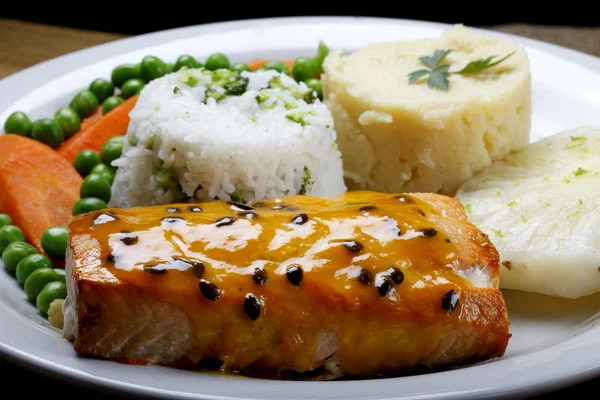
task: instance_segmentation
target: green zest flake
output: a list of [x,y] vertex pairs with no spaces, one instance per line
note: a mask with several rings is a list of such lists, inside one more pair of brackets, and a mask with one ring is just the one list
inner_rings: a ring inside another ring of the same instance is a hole
[[508,207],[512,207],[518,204],[517,203],[516,201],[515,201],[511,201],[513,202],[508,203]]
[[409,84],[413,84],[422,78],[428,75],[427,85],[431,88],[435,88],[447,91],[449,87],[449,78],[451,74],[460,74],[464,75],[477,73],[499,64],[511,56],[514,52],[497,61],[492,61],[498,56],[491,56],[485,59],[481,59],[470,62],[462,69],[458,71],[449,72],[450,64],[442,64],[449,53],[453,51],[452,49],[442,50],[438,49],[430,56],[423,56],[419,58],[419,61],[430,69],[425,69],[417,70],[408,74],[408,80]]
[[582,146],[586,143],[587,139],[587,137],[583,136],[571,136],[571,141],[572,143],[565,146],[565,149],[569,150],[577,148]]
[[153,146],[154,146],[155,138],[155,133],[154,135],[153,133],[148,136],[146,147],[147,150],[152,150]]
[[569,184],[572,182],[567,178],[565,177],[563,180],[565,183]]
[[286,113],[286,118],[292,121],[300,124],[303,126],[307,125],[307,124],[304,117],[306,113],[304,112],[292,112],[287,114]]
[[576,176],[579,176],[584,175],[588,173],[588,171],[583,169],[580,167],[575,171],[572,173]]
[[285,105],[286,110],[290,110],[296,108],[296,105],[295,105],[291,103],[286,102]]
[[543,178],[544,182],[550,182],[550,179],[547,177],[545,177]]
[[156,111],[156,112],[160,111],[160,105],[159,107],[158,105],[154,107],[154,111]]
[[538,157],[538,161],[542,163],[545,163],[545,159],[541,158],[543,157]]
[[264,92],[259,92],[256,97],[256,100],[258,104],[261,104],[268,100],[270,97],[270,95],[268,93]]
[[490,181],[490,178],[486,178],[484,179],[478,183],[478,186],[480,186],[484,184],[489,181]]
[[496,196],[501,196],[501,191],[497,191],[496,194]]
[[176,85],[173,90],[174,95],[175,94],[179,93],[180,90]]
[[192,75],[188,75],[185,80],[182,80],[182,82],[191,87],[195,87],[197,84],[201,82],[202,81],[198,78]]
[[273,89],[277,88],[287,90],[295,98],[299,100],[304,100],[308,104],[314,103],[316,96],[315,92],[311,89],[304,92],[295,87],[286,87],[282,82],[280,76],[276,76],[269,81],[269,88]]
[[332,142],[332,147],[333,149],[338,150],[339,148],[339,147],[335,141],[333,144]]
[[504,235],[501,230],[492,229],[493,233],[497,236],[501,238],[505,237],[504,236]]
[[517,149],[512,149],[510,150],[510,154],[518,154],[523,152],[524,150],[524,148],[515,148]]
[[300,189],[299,193],[300,195],[304,195],[306,194],[306,190],[308,186],[314,184],[314,181],[310,182],[311,176],[311,172],[307,166],[305,164],[304,169],[304,175],[303,182]]
[[583,200],[579,199],[578,203],[580,204],[578,205],[582,205],[583,204]]
[[229,194],[232,201],[244,204],[246,204],[246,200],[238,193],[237,192],[236,192],[229,193]]
[[528,220],[527,219],[523,214],[521,217],[521,219],[523,223],[527,223]]
[[465,211],[469,214],[473,213],[472,212],[472,206],[470,204],[466,204],[464,207]]
[[217,91],[211,88],[210,88],[206,90],[206,95],[205,93],[206,99],[210,98],[214,98],[217,102],[219,102],[227,98],[228,96],[225,94]]
[[275,101],[270,104],[261,108],[264,110],[270,110],[274,109],[279,105],[277,101]]
[[281,80],[280,76],[274,76],[269,82],[269,88],[273,89],[277,88],[282,89],[287,89],[283,84]]
[[255,122],[257,119],[258,118],[254,115],[252,115],[249,117],[251,121]]
[[581,211],[576,211],[574,212],[568,216],[567,217],[568,219],[577,217],[581,215]]
[[236,96],[242,95],[246,92],[249,81],[248,78],[242,77],[238,75],[235,81],[229,81],[225,83],[223,87],[224,87],[229,95]]

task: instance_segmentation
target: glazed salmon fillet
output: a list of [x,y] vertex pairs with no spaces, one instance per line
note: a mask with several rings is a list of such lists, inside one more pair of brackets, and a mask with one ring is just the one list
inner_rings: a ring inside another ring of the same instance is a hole
[[498,253],[486,235],[470,224],[458,199],[434,194],[386,194],[362,191],[327,199],[304,196],[293,196],[247,204],[219,201],[204,203],[102,210],[74,217],[69,227],[70,241],[66,259],[68,296],[64,305],[66,338],[72,340],[77,354],[128,363],[157,364],[186,368],[210,368],[246,374],[267,374],[278,379],[290,373],[312,379],[331,379],[343,376],[362,377],[409,373],[417,367],[436,369],[469,364],[503,356],[510,337],[507,313],[499,285]]

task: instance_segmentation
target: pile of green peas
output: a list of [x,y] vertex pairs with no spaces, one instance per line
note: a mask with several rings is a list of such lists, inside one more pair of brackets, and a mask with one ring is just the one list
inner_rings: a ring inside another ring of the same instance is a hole
[[[54,268],[51,260],[46,256],[39,253],[35,247],[28,242],[22,230],[13,224],[10,216],[6,214],[0,214],[0,252],[4,266],[8,273],[14,275],[23,288],[28,299],[35,304],[41,314],[46,317],[51,303],[58,299],[65,299],[67,295],[65,270],[60,268]],[[64,260],[68,241],[68,231],[66,227],[58,226],[49,228],[43,233],[41,242],[43,250],[52,257],[59,260]]]
[[[80,130],[82,120],[88,117],[101,107],[102,113],[106,114],[129,98],[140,93],[147,83],[184,67],[191,68],[203,67],[209,70],[226,69],[240,72],[251,70],[247,64],[240,62],[231,64],[229,58],[221,52],[209,55],[203,64],[188,54],[180,55],[174,64],[165,62],[159,58],[151,55],[145,56],[138,64],[122,64],[113,69],[110,79],[98,78],[91,82],[88,88],[75,94],[68,106],[58,109],[53,118],[43,118],[33,122],[23,111],[15,111],[8,117],[4,125],[4,132],[31,137],[54,148],[58,147],[67,139]],[[281,73],[291,74],[296,81],[305,83],[308,87],[316,92],[319,99],[323,99],[322,82],[318,79],[322,71],[322,64],[329,51],[328,47],[320,40],[316,57],[299,57],[294,60],[291,72],[285,62],[279,61],[271,61],[262,66],[261,70],[275,70]],[[117,95],[116,88],[120,90]]]
[[125,136],[117,136],[108,140],[102,147],[99,155],[95,152],[91,150],[84,150],[77,155],[74,160],[74,167],[84,179],[80,189],[80,199],[73,205],[72,212],[73,216],[106,208],[111,196],[111,187],[115,177],[116,172],[116,168],[110,165],[113,161],[121,157]]

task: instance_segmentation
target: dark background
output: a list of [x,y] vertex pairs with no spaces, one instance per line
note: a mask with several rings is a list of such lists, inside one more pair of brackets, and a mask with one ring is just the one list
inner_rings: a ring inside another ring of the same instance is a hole
[[469,3],[458,1],[419,1],[395,0],[383,1],[329,2],[289,1],[268,2],[259,0],[250,2],[246,1],[159,0],[130,3],[118,0],[87,2],[81,0],[77,3],[61,2],[37,3],[13,0],[5,2],[0,8],[0,17],[72,27],[133,35],[185,26],[224,21],[272,17],[299,16],[327,16],[331,15],[383,17],[422,20],[449,23],[460,23],[473,26],[519,23],[580,26],[600,26],[600,17],[584,2],[571,1],[567,3],[538,2],[524,1],[514,3],[483,1]]

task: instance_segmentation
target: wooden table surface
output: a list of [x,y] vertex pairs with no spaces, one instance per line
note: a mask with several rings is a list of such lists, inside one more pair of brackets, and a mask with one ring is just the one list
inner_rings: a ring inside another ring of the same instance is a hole
[[[120,39],[123,35],[109,33],[79,30],[61,27],[44,25],[0,18],[0,79],[20,70],[55,57],[92,46]],[[568,47],[600,57],[600,28],[553,27],[517,24],[482,27],[490,29],[515,34],[549,42]],[[67,383],[55,381],[19,367],[0,359],[0,375],[5,383],[24,381],[34,383],[38,387],[43,387],[46,396],[63,395],[84,396],[85,400],[107,398],[106,394],[100,394],[89,389],[72,386]],[[595,393],[600,386],[600,379],[554,392],[553,396],[578,398],[585,393]],[[539,396],[539,400],[550,396]]]

